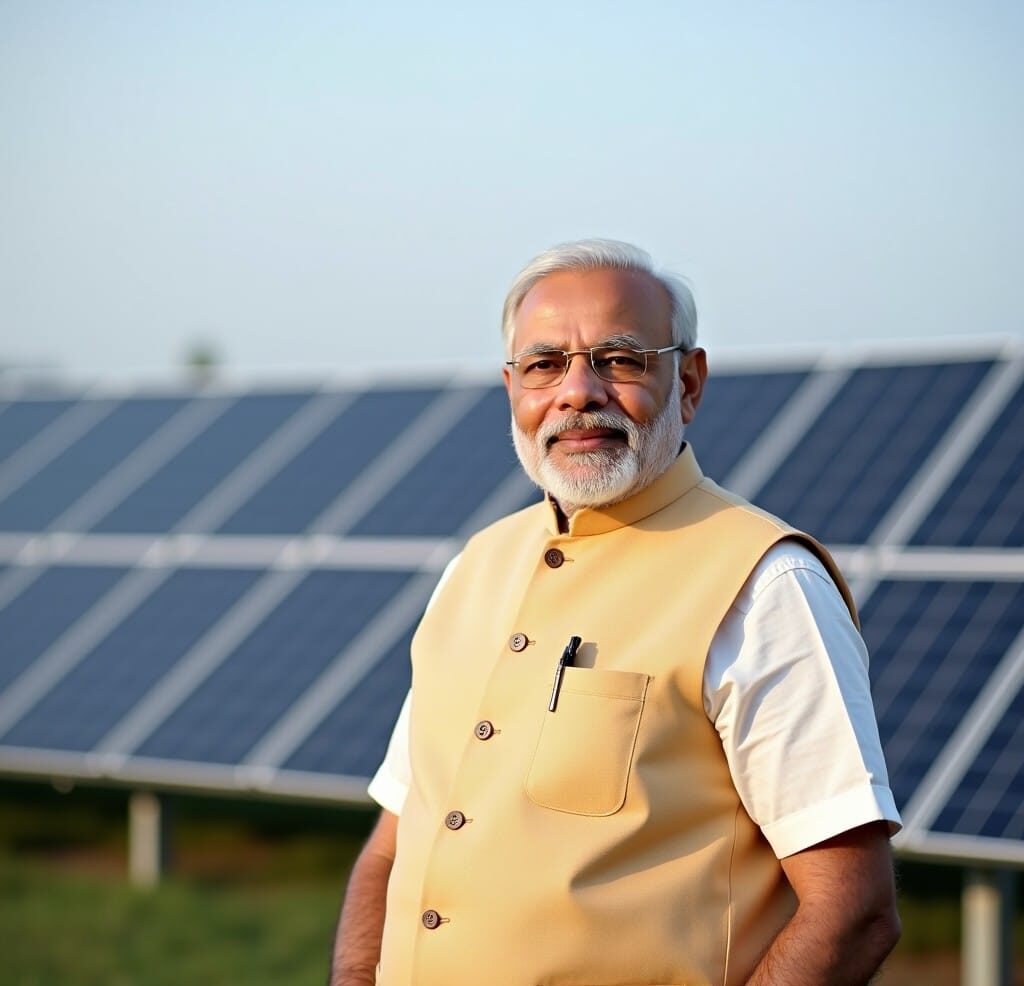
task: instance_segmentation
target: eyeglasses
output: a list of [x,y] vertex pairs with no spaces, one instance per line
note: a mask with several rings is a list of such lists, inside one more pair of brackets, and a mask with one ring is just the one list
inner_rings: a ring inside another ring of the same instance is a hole
[[514,368],[523,388],[538,389],[558,385],[565,378],[572,358],[578,355],[589,355],[592,369],[599,378],[614,383],[632,382],[641,379],[648,371],[649,357],[685,349],[680,344],[662,348],[639,350],[630,348],[607,346],[601,346],[575,351],[548,350],[518,354],[505,364]]

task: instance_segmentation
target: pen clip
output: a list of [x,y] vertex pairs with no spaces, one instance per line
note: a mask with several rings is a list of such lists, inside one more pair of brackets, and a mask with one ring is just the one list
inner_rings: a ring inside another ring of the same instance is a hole
[[548,710],[550,712],[555,712],[565,668],[574,665],[577,652],[582,640],[578,635],[572,635],[557,664]]

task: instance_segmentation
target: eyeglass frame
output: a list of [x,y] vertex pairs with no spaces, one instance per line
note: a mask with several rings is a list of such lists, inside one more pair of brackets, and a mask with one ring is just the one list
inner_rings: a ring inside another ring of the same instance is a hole
[[[572,358],[578,355],[588,354],[591,369],[598,378],[608,383],[633,383],[642,380],[647,374],[650,365],[648,357],[652,355],[657,356],[674,351],[678,351],[684,354],[689,351],[684,345],[678,344],[657,349],[636,349],[629,346],[604,344],[580,350],[566,351],[553,348],[548,349],[526,350],[513,355],[513,359],[505,361],[505,365],[513,368],[518,366],[524,357],[532,355],[559,354],[565,357],[565,366],[561,376],[553,382],[537,386],[522,385],[526,389],[544,389],[557,386],[563,382],[568,373]],[[614,350],[627,351],[644,357],[644,367],[642,372],[635,380],[617,381],[603,376],[594,363],[594,350]],[[524,378],[520,373],[518,378],[522,384]]]

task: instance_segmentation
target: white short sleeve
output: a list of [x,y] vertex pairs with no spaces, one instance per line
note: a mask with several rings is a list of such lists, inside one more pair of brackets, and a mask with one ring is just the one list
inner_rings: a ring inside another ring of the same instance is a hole
[[409,715],[411,692],[407,693],[391,736],[385,758],[368,786],[368,795],[383,808],[397,815],[400,814],[411,783],[411,767],[409,747]]
[[867,650],[835,585],[814,553],[797,542],[784,541],[772,548],[754,570],[716,634],[705,667],[704,700],[706,711],[718,730],[737,791],[745,807],[780,859],[869,821],[886,820],[894,834],[901,824],[890,790],[870,694]]

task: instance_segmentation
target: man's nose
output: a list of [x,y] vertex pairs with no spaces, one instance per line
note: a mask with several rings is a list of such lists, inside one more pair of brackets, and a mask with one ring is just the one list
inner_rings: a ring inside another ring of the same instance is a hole
[[610,400],[605,383],[594,370],[588,353],[577,353],[570,356],[566,374],[560,384],[555,398],[558,406],[566,409],[583,410],[590,408],[605,406]]

